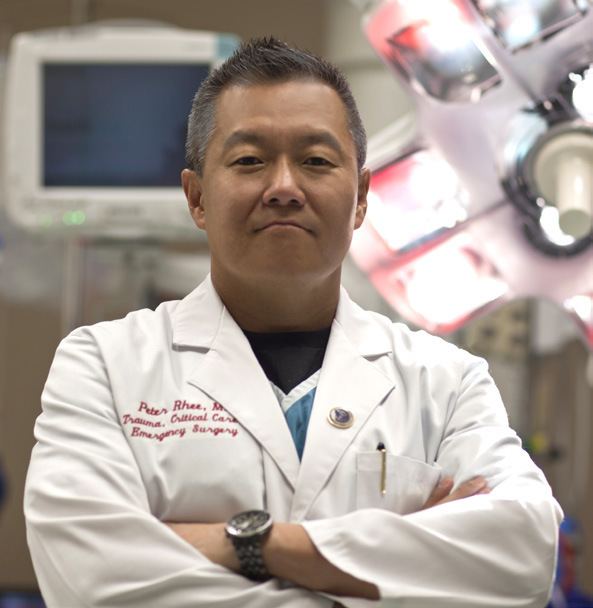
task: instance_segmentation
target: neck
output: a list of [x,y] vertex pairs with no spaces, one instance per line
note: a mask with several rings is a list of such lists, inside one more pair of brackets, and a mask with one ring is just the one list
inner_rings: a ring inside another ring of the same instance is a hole
[[335,315],[339,298],[340,286],[340,271],[317,284],[283,277],[279,279],[250,281],[235,277],[221,276],[212,268],[212,282],[219,296],[239,326],[244,330],[256,332],[311,331],[325,328],[331,325]]

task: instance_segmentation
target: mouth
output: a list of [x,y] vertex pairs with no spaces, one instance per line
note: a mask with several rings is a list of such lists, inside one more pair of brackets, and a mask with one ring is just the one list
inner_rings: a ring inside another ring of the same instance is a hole
[[300,230],[308,232],[312,231],[296,222],[292,221],[277,220],[264,225],[257,229],[256,228],[256,232],[266,231],[271,230],[278,231],[287,230],[285,231],[296,230]]

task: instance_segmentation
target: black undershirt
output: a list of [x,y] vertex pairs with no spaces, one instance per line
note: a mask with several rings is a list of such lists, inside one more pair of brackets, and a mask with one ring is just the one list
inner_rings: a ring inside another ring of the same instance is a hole
[[315,331],[267,333],[243,331],[248,340],[257,359],[269,380],[277,386],[286,394],[299,384],[321,368],[331,328]]

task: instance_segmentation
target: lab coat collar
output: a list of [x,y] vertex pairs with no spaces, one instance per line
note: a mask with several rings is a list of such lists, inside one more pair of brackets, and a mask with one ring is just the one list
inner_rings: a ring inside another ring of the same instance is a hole
[[340,326],[345,336],[358,353],[366,358],[372,358],[392,352],[392,345],[389,337],[391,333],[382,328],[375,317],[379,317],[384,324],[386,319],[365,310],[351,300],[346,290],[342,286],[334,324]]
[[220,328],[223,317],[226,310],[212,283],[209,273],[205,280],[188,295],[178,303],[172,314],[172,326],[173,334],[172,341],[174,347],[187,347],[208,350],[210,349]]
[[[172,316],[173,330],[173,346],[178,347],[190,347],[207,350],[211,348],[224,318],[230,316],[213,285],[209,274],[204,281],[178,304]],[[388,332],[384,331],[374,319],[370,318],[370,313],[362,309],[350,299],[345,289],[341,288],[339,302],[334,323],[338,324],[345,333],[349,341],[363,357],[373,357],[390,353],[392,348]]]
[[[372,412],[393,388],[393,382],[373,362],[392,351],[388,335],[373,316],[354,304],[342,289],[325,356],[308,433],[303,460],[299,462],[294,443],[280,407],[268,381],[243,333],[221,301],[209,277],[203,283],[178,304],[172,315],[173,331],[173,347],[177,350],[188,348],[200,351],[203,355],[188,381],[225,407],[257,440],[269,454],[295,492],[291,519],[300,520],[304,517],[345,451]],[[353,414],[354,423],[350,429],[338,429],[328,424],[327,415],[332,407],[345,408]]]

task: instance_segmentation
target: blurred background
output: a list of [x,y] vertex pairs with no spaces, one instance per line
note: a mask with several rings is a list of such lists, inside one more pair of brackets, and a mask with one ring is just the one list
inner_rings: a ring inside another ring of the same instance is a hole
[[[443,58],[430,47],[424,55],[400,36],[413,32],[415,43],[428,33],[412,30],[403,16],[376,12],[390,2],[334,0],[142,0],[0,0],[0,387],[0,596],[27,599],[37,588],[25,541],[22,495],[42,388],[58,341],[75,326],[123,316],[130,310],[185,296],[209,271],[206,239],[191,230],[192,223],[172,185],[149,195],[155,206],[153,219],[141,215],[133,195],[119,211],[117,199],[89,203],[84,197],[94,181],[72,184],[45,165],[45,185],[69,186],[76,196],[39,198],[28,185],[40,171],[25,160],[51,153],[49,135],[42,144],[35,133],[41,110],[32,106],[30,121],[26,114],[28,103],[42,98],[38,85],[17,84],[17,75],[33,70],[30,57],[67,36],[51,30],[97,24],[116,31],[112,49],[130,29],[154,36],[154,47],[172,55],[167,39],[170,26],[215,34],[215,38],[182,40],[181,44],[193,48],[205,70],[228,54],[239,40],[270,34],[320,54],[337,64],[348,76],[371,140],[369,163],[375,172],[369,229],[358,235],[344,269],[344,283],[356,302],[397,320],[432,331],[488,360],[514,426],[537,463],[543,468],[566,515],[559,582],[565,593],[593,594],[593,274],[592,235],[586,209],[579,217],[585,231],[568,227],[559,238],[540,241],[537,215],[524,191],[520,163],[507,162],[508,142],[531,143],[526,157],[536,169],[556,152],[545,147],[556,135],[569,140],[569,157],[583,163],[585,201],[592,205],[593,163],[588,140],[593,119],[593,94],[589,86],[589,117],[566,108],[557,92],[568,75],[584,76],[593,54],[574,59],[568,39],[581,36],[580,49],[591,49],[593,27],[588,2],[451,2],[468,11],[482,63],[463,62],[463,86],[457,86],[452,68],[436,83],[427,76]],[[484,30],[503,13],[487,12],[495,4],[549,9],[557,4],[563,9],[529,40],[505,42],[500,21],[494,37]],[[9,50],[19,32],[38,32],[29,42],[29,63],[9,66]],[[160,196],[178,214],[166,231],[158,227]],[[57,99],[66,94],[69,75],[47,73],[46,86],[54,78]],[[515,131],[500,135],[516,116],[540,116],[540,123],[525,119]],[[74,63],[89,59],[84,40],[72,56]],[[137,144],[131,153],[150,164],[143,145]],[[433,225],[435,216],[452,210],[454,218]],[[542,53],[538,68],[525,75],[525,65],[534,66],[534,53]],[[541,204],[542,193],[534,192],[541,211],[562,206]],[[50,96],[46,88],[45,118],[51,120]],[[563,72],[553,73],[557,56],[566,64]],[[423,267],[430,288],[417,286]],[[109,217],[94,212],[99,203],[109,210]],[[190,96],[180,117],[182,125],[189,110]],[[533,54],[524,63],[518,49]],[[386,40],[396,41],[387,50],[380,45]]]

